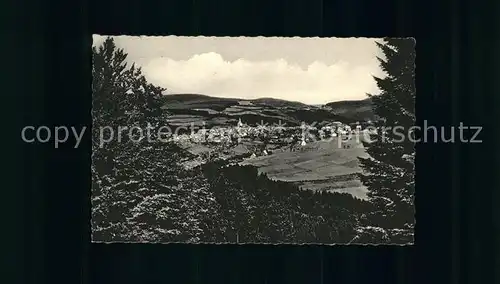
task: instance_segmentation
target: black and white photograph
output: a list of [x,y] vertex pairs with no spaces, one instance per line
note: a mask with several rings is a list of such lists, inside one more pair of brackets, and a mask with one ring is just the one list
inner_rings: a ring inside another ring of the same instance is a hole
[[415,40],[410,38],[191,37],[177,36],[116,36],[94,35],[92,46],[92,152],[91,225],[93,242],[110,243],[262,244],[379,245],[412,245],[414,241],[415,213],[415,138],[412,129],[415,124]]

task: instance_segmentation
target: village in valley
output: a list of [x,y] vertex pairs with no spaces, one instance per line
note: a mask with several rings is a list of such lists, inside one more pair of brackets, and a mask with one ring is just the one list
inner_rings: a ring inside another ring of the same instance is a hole
[[356,174],[360,171],[357,158],[366,156],[363,143],[368,137],[367,127],[373,125],[372,121],[355,122],[350,124],[337,121],[323,121],[316,125],[312,125],[304,123],[298,126],[288,126],[283,123],[272,124],[260,123],[253,125],[248,124],[240,118],[235,125],[213,127],[208,129],[203,127],[197,129],[193,127],[184,133],[171,135],[167,141],[172,141],[192,154],[192,158],[181,163],[187,168],[194,168],[213,160],[226,160],[229,165],[253,165],[273,179],[296,183],[304,189],[333,191],[350,193],[359,198],[365,198],[366,191],[357,178]]
[[[207,154],[212,154],[228,152],[227,150],[232,149],[241,152],[245,146],[250,158],[266,155],[270,155],[274,152],[279,151],[289,151],[291,152],[300,151],[309,144],[318,141],[326,141],[333,143],[339,139],[345,142],[355,139],[362,139],[362,136],[366,136],[366,127],[372,125],[371,121],[346,124],[336,121],[327,123],[323,122],[324,126],[319,127],[303,123],[299,126],[288,127],[284,124],[269,125],[262,123],[255,126],[250,126],[239,119],[237,125],[226,127],[215,127],[208,129],[203,128],[196,130],[193,125],[190,133],[176,134],[171,135],[166,141],[173,141],[184,147],[191,148],[196,148],[196,145],[211,149]],[[344,143],[343,148],[349,148],[352,144]],[[192,154],[200,154],[202,153],[193,149]],[[226,158],[223,154],[221,158]]]

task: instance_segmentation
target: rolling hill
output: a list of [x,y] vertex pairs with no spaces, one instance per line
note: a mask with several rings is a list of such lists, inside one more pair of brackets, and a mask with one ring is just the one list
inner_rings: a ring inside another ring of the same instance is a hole
[[250,101],[257,104],[259,104],[278,107],[292,107],[303,108],[307,107],[307,105],[303,103],[299,102],[289,101],[280,99],[272,98],[258,98]]
[[328,109],[337,115],[350,119],[361,121],[371,120],[375,120],[376,116],[373,110],[372,101],[369,97],[367,99],[355,101],[340,101],[328,103],[324,106]]
[[[303,103],[271,98],[248,99],[226,98],[221,98],[199,94],[174,94],[174,95],[164,95],[164,109],[168,111],[173,117],[173,119],[182,118],[183,123],[190,122],[189,118],[192,117],[193,121],[199,122],[201,120],[205,121],[207,126],[219,126],[229,124],[234,125],[240,117],[245,123],[252,125],[264,122],[270,124],[281,122],[289,126],[293,126],[300,125],[301,122],[311,123],[325,121],[340,121],[344,123],[350,123],[358,120],[358,116],[353,116],[354,109],[348,112],[340,113],[318,106],[307,105]],[[361,107],[360,111],[367,111]]]

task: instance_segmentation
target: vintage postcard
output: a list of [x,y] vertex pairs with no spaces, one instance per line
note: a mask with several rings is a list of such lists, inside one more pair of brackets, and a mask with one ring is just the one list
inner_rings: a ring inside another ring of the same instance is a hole
[[415,123],[415,40],[411,38],[309,38],[137,36],[116,36],[94,35],[92,50],[92,116],[93,122],[91,220],[93,242],[257,244],[313,244],[336,245],[359,244],[413,244],[414,235],[415,141],[411,130]]

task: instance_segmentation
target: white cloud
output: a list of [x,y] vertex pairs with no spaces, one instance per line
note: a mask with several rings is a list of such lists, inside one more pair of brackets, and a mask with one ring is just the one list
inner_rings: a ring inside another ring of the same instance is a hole
[[[123,48],[128,55],[127,61],[142,67],[148,80],[167,89],[171,93],[198,93],[223,97],[238,97],[245,98],[272,97],[315,104],[341,100],[353,100],[366,98],[366,93],[377,93],[378,89],[372,75],[383,76],[376,57],[383,55],[375,43],[377,39],[371,38],[307,38],[225,37],[179,37],[175,36],[151,37],[114,36],[117,47]],[[100,45],[105,37],[94,35],[94,45]]]
[[372,60],[362,65],[353,65],[346,61],[339,61],[334,64],[328,65],[318,61],[313,62],[306,68],[302,68],[298,65],[289,63],[284,59],[269,61],[249,61],[242,59],[227,62],[220,54],[213,52],[194,55],[187,60],[175,60],[164,57],[151,58],[142,64],[144,74],[151,83],[167,88],[169,93],[197,93],[222,97],[234,97],[249,98],[270,97],[314,104],[318,104],[341,100],[353,100],[366,98],[366,93],[377,93],[377,87],[372,75],[380,76],[381,72],[375,55]]

